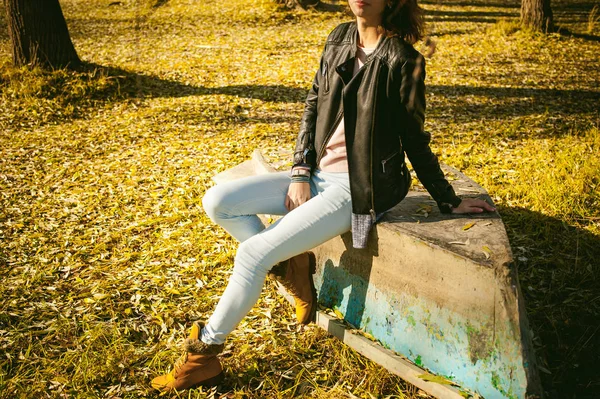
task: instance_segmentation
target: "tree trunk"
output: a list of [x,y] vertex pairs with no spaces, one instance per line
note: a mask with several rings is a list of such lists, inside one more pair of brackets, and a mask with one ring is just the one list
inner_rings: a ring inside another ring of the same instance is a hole
[[526,26],[539,31],[548,32],[554,30],[553,20],[553,16],[550,4],[550,0],[522,0],[521,9],[521,23]]
[[38,66],[50,68],[75,67],[81,63],[71,40],[66,23],[58,0],[5,0],[9,32],[12,43],[13,61],[16,66]]

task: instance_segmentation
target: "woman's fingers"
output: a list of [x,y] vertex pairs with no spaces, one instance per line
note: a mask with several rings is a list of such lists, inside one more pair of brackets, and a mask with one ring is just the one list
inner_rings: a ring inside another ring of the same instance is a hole
[[453,209],[451,213],[482,213],[486,211],[491,212],[495,211],[497,209],[492,206],[484,200],[467,198],[462,201],[458,207]]
[[470,208],[475,208],[477,209],[472,212],[477,212],[479,213],[485,211],[483,210],[491,212],[496,210],[495,208],[485,201],[483,200],[478,199],[474,199],[471,204],[468,204],[472,207]]
[[287,195],[285,201],[285,206],[288,211],[291,211],[309,200],[311,195],[310,191],[310,187],[308,183],[294,183],[289,186]]
[[484,209],[491,212],[496,211],[496,208],[492,206],[485,201],[482,201],[482,205]]

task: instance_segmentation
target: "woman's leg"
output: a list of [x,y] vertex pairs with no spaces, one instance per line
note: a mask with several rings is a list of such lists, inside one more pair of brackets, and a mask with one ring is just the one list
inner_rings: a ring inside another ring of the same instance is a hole
[[[255,304],[261,292],[267,273],[274,264],[309,250],[332,238],[349,230],[351,222],[351,200],[347,174],[318,172],[313,177],[311,184],[317,191],[310,200],[287,214],[269,227],[261,230],[255,218],[247,218],[237,219],[232,222],[221,214],[219,223],[226,222],[223,226],[241,241],[235,258],[233,273],[225,290],[214,312],[203,329],[201,337],[202,341],[208,344],[222,344],[226,337],[237,325]],[[244,193],[245,201],[230,208],[241,214],[251,212],[244,212],[246,207],[256,210],[262,207],[261,200],[251,200],[251,193]],[[276,213],[271,210],[263,212],[259,210],[255,213]],[[286,192],[289,179],[285,174],[287,179]]]
[[198,385],[214,385],[223,378],[222,367],[217,356],[223,349],[223,341],[255,303],[259,296],[267,273],[274,264],[310,249],[325,241],[350,229],[351,204],[347,174],[315,174],[311,181],[312,199],[294,210],[265,230],[255,213],[286,214],[284,200],[290,180],[288,174],[284,173],[241,179],[237,181],[219,185],[208,191],[203,201],[206,211],[212,219],[220,224],[241,242],[235,260],[234,270],[227,287],[207,325],[197,322],[193,325],[189,336],[185,343],[185,352],[169,373],[155,377],[151,386],[162,391],[186,389]]
[[244,178],[216,185],[209,189],[205,194],[202,200],[204,209],[211,220],[222,227],[237,240],[241,242],[257,234],[265,228],[264,223],[255,215],[264,214],[283,215],[287,213],[285,206],[285,198],[290,181],[289,172],[280,172]]

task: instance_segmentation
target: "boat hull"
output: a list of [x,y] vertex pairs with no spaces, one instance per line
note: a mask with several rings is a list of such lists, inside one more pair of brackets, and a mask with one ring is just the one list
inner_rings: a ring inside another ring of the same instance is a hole
[[[455,389],[434,389],[431,382],[420,384],[409,361],[420,369],[446,377],[460,387],[477,393],[485,398],[542,398],[542,393],[526,315],[516,269],[502,220],[496,212],[479,215],[442,215],[426,192],[415,188],[409,192],[408,197],[384,216],[371,233],[367,249],[353,249],[350,232],[335,238],[314,249],[317,260],[315,283],[320,304],[344,320],[348,329],[356,328],[384,347],[388,356],[382,365],[438,397],[460,397]],[[256,151],[252,160],[214,177],[217,182],[274,171]],[[491,201],[484,189],[456,170],[444,166],[445,172],[459,195],[465,197],[474,196]],[[331,320],[320,311],[320,326],[330,329]],[[369,356],[375,347],[361,344],[361,353]]]

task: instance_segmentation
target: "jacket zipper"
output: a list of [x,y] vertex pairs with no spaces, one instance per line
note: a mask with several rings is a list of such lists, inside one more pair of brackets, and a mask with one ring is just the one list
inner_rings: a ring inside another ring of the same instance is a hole
[[308,146],[304,151],[303,154],[303,162],[306,164],[308,164],[307,157],[308,153],[312,150],[313,150],[313,145],[309,141]]
[[333,125],[326,137],[323,143],[317,158],[315,167],[318,167],[320,161],[326,148],[327,143],[337,127],[341,119],[342,113],[343,113],[341,109],[340,110],[337,115]]
[[399,154],[399,151],[394,153],[387,158],[381,161],[383,170],[383,173],[385,173],[385,166],[387,162],[388,162],[394,157]]
[[376,114],[377,98],[378,87],[377,80],[379,71],[378,67],[377,73],[375,77],[375,87],[374,96],[373,113],[371,129],[370,135],[371,137],[370,149],[371,153],[370,168],[370,174],[371,204],[371,208],[370,213],[372,218],[372,222],[375,223],[376,219],[376,214],[374,208],[374,193],[373,174],[374,152],[374,127]]
[[322,76],[325,81],[324,90],[326,93],[329,92],[329,88],[328,69],[328,64],[329,63],[325,62],[324,69],[322,73]]

